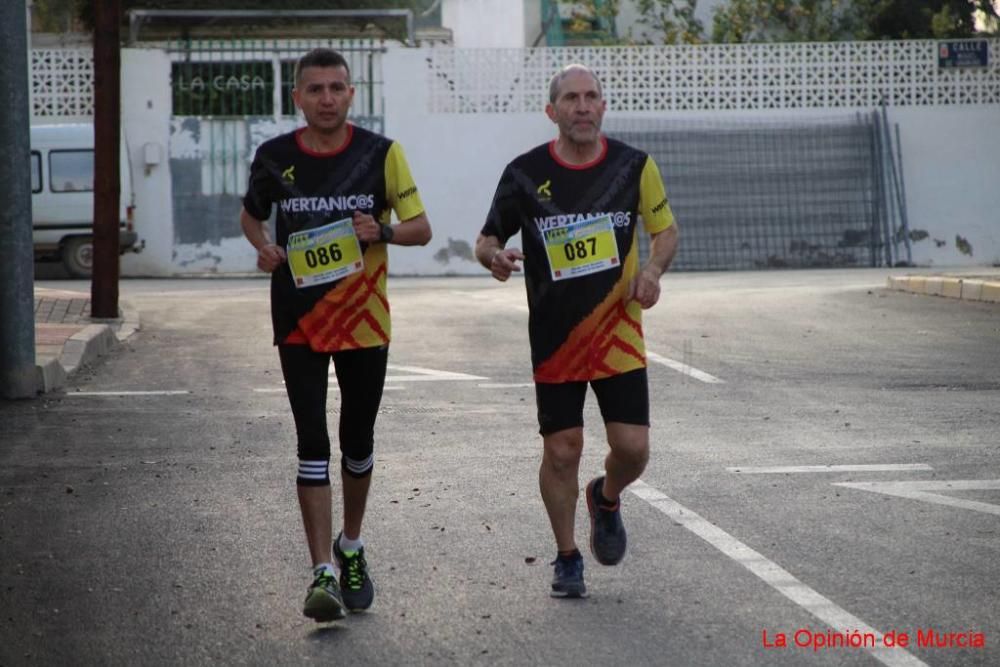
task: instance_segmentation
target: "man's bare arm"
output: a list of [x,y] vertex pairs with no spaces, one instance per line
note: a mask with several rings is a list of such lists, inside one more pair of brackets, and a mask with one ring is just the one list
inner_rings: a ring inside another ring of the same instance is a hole
[[240,224],[245,236],[258,252],[258,268],[266,272],[271,273],[277,269],[286,259],[285,251],[279,246],[275,245],[271,239],[265,222],[257,219],[248,213],[244,207],[240,214]]
[[493,277],[500,281],[506,281],[513,272],[521,270],[516,262],[523,259],[523,255],[518,248],[504,248],[497,236],[487,236],[480,234],[476,242],[475,253],[478,261],[486,268],[490,270]]
[[629,296],[636,299],[644,309],[652,307],[658,301],[660,293],[659,278],[669,267],[677,251],[679,236],[676,222],[658,233],[651,236],[650,257],[636,278]]

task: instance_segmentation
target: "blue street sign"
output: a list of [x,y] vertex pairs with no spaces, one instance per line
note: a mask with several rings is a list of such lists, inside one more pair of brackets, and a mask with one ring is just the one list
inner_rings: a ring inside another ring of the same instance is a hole
[[987,40],[964,40],[960,41],[938,42],[938,52],[939,68],[987,67],[989,63],[989,45]]

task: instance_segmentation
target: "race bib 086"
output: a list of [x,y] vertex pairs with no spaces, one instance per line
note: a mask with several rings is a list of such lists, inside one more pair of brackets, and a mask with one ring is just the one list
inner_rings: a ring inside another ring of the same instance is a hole
[[355,235],[351,218],[346,218],[317,228],[294,233],[289,236],[287,248],[287,256],[292,275],[297,287],[302,288],[332,282],[363,269],[363,259],[359,241]]
[[561,280],[583,276],[617,267],[620,263],[618,248],[611,217],[606,215],[600,217],[577,222],[561,227],[549,229],[544,232],[544,240],[553,280]]

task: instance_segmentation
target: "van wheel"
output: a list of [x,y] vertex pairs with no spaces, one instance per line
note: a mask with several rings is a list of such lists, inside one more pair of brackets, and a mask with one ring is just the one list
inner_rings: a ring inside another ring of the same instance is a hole
[[68,273],[75,278],[91,278],[93,263],[93,244],[92,237],[86,236],[78,236],[66,239],[62,245],[61,252],[61,260]]

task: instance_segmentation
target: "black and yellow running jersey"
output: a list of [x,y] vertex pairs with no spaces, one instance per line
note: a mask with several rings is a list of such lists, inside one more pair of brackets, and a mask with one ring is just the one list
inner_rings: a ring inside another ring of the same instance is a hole
[[629,284],[639,271],[635,226],[640,214],[648,233],[657,234],[674,223],[658,168],[650,156],[617,140],[602,137],[603,149],[600,157],[586,165],[568,165],[555,154],[555,141],[537,147],[513,160],[502,174],[482,235],[498,237],[503,244],[519,230],[522,234],[525,279],[529,308],[529,333],[535,382],[546,383],[593,380],[620,374],[646,366],[639,302],[627,299]]
[[[303,129],[273,138],[260,146],[252,163],[248,188],[242,204],[249,214],[259,220],[267,220],[276,204],[276,244],[287,249],[289,235],[350,217],[357,211],[369,214],[384,225],[390,222],[392,208],[401,222],[417,216],[425,211],[399,144],[383,136],[349,124],[348,140],[338,151],[320,154],[305,147],[300,138]],[[271,303],[274,343],[307,343],[316,351],[335,351],[380,346],[389,343],[391,330],[386,286],[387,254],[385,243],[361,244],[363,269],[333,282],[297,288],[287,262],[272,274]]]

